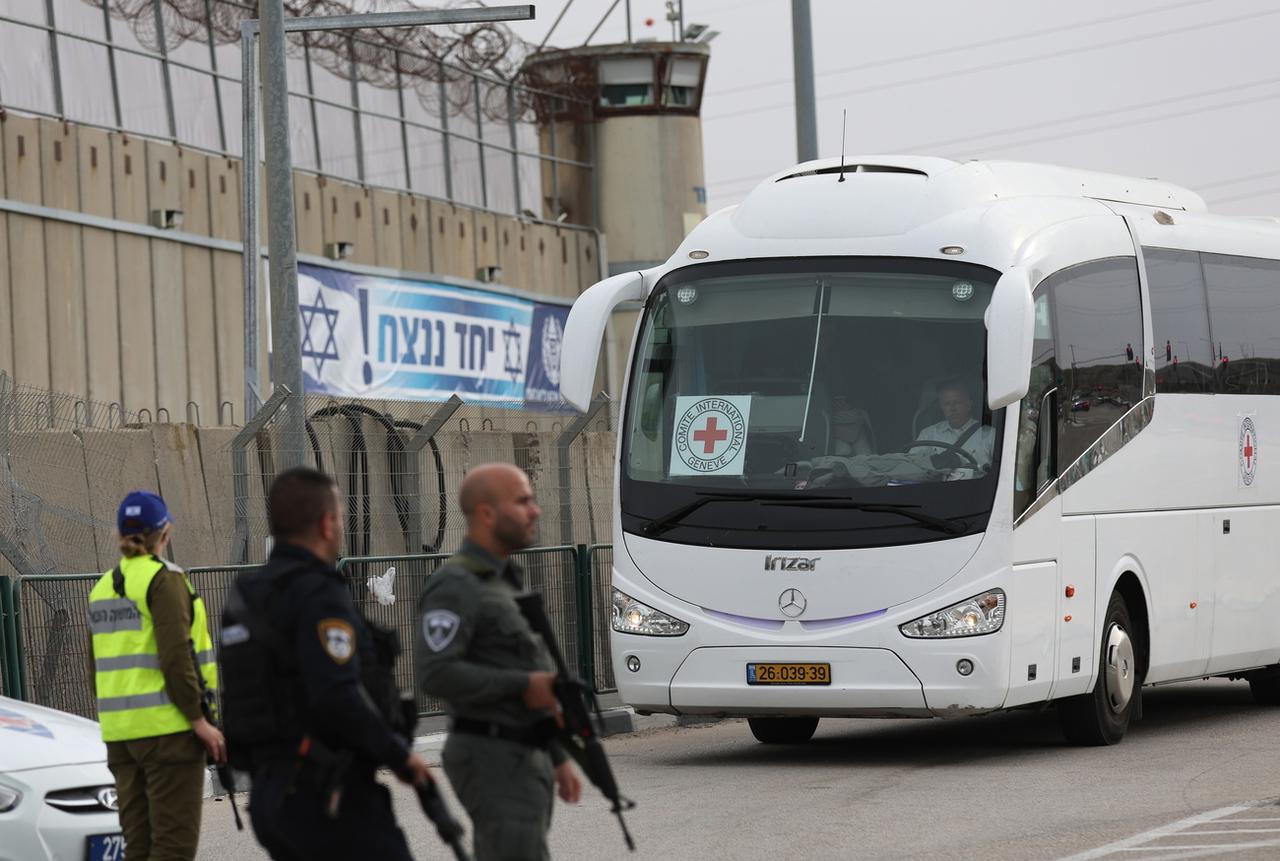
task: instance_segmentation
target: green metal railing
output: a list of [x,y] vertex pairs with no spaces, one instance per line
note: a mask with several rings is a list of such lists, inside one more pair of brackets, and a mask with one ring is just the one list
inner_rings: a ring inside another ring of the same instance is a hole
[[[88,596],[101,573],[0,578],[0,693],[92,718],[97,715],[88,660],[89,636],[85,619]],[[608,640],[612,551],[610,545],[568,545],[525,550],[513,557],[526,571],[526,587],[541,592],[567,663],[604,693],[614,687]],[[394,671],[401,690],[417,690],[413,667],[418,598],[430,576],[449,558],[449,554],[343,558],[338,564],[357,608],[373,621],[397,632],[403,650]],[[220,620],[228,592],[237,577],[258,566],[250,565],[190,568],[189,577],[206,604],[215,645],[220,646]],[[370,592],[369,577],[384,575],[390,567],[395,567],[394,602],[384,605]],[[419,713],[425,716],[442,712],[442,703],[418,694]]]

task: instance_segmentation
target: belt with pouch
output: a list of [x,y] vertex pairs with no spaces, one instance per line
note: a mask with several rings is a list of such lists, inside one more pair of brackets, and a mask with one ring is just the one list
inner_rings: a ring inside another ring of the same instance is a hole
[[515,726],[487,721],[462,718],[454,718],[450,725],[451,732],[510,741],[530,747],[544,750],[548,748],[555,735],[555,723],[549,718],[529,725]]

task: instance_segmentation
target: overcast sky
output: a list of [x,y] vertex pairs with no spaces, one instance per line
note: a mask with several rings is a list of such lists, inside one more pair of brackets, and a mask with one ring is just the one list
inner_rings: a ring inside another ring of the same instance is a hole
[[[1217,212],[1280,215],[1280,121],[1280,69],[1273,64],[1280,38],[1280,4],[1272,0],[1080,0],[1064,4],[1022,0],[898,0],[812,0],[820,157],[839,155],[842,110],[847,110],[849,154],[912,153],[961,158],[1003,158],[1043,162],[1172,180],[1200,192]],[[686,0],[685,23],[707,23],[721,32],[714,41],[703,108],[705,169],[711,210],[738,202],[760,178],[796,162],[789,0]],[[576,0],[550,42],[560,46],[581,44],[613,0]],[[670,39],[663,0],[631,0],[634,35]],[[563,0],[536,0],[538,21],[513,26],[522,37],[538,43],[565,4]],[[624,41],[623,1],[592,42]]]

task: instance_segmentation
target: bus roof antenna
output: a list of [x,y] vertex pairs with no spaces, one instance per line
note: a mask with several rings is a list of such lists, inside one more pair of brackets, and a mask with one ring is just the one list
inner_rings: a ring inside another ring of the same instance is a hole
[[845,129],[849,128],[849,109],[841,110],[840,121],[840,179],[835,180],[838,183],[845,182]]

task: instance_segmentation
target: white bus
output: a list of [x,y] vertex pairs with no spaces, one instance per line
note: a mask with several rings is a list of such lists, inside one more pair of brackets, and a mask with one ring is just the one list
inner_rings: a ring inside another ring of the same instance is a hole
[[762,743],[807,742],[821,717],[971,715],[1053,703],[1067,739],[1079,744],[1115,744],[1141,711],[1141,686],[1214,676],[1246,677],[1260,703],[1280,703],[1280,459],[1265,450],[1280,428],[1280,222],[1209,214],[1198,195],[1167,183],[1028,164],[892,156],[811,162],[768,178],[742,202],[705,220],[662,267],[610,277],[581,295],[568,318],[561,391],[576,406],[587,404],[606,319],[621,302],[643,302],[625,395],[616,480],[612,661],[623,700],[643,713],[744,716]]

